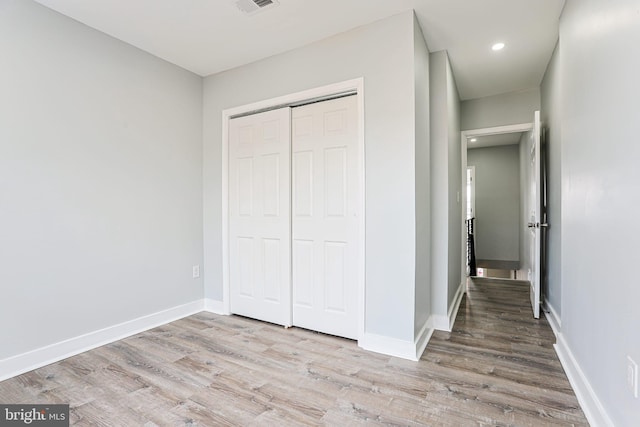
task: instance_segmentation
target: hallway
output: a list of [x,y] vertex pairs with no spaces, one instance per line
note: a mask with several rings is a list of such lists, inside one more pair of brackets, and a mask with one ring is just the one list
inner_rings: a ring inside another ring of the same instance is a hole
[[588,425],[552,348],[553,334],[545,319],[533,320],[528,302],[527,286],[521,282],[480,279],[470,283],[452,333],[435,332],[420,362],[414,362],[364,351],[352,341],[295,328],[288,329],[241,317],[200,313],[13,378],[0,383],[0,403],[71,403],[71,425],[139,426],[290,425],[352,425],[357,424],[455,426],[513,425],[517,426]]
[[421,360],[430,362],[428,369],[449,378],[449,399],[454,398],[455,403],[448,403],[450,411],[457,412],[480,425],[508,424],[513,425],[588,425],[581,409],[553,348],[555,337],[545,317],[538,320],[533,318],[528,292],[530,286],[525,282],[495,279],[478,278],[468,281],[467,292],[461,304],[452,333],[436,331],[431,340]]

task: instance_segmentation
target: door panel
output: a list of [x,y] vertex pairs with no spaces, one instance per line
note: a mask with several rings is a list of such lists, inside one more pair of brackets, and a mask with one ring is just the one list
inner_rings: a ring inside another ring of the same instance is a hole
[[359,225],[358,219],[361,196],[358,191],[358,154],[357,97],[352,96],[316,103],[292,109],[293,207],[292,219],[293,307],[293,323],[298,326],[353,339],[357,338],[357,280]]
[[347,194],[347,181],[346,177],[347,161],[347,152],[346,147],[324,149],[324,168],[325,198],[324,203],[326,211],[325,213],[326,217],[339,218],[344,218],[346,214]]
[[237,237],[237,249],[235,262],[237,263],[237,282],[233,284],[238,286],[240,295],[246,297],[254,297],[253,264],[254,259],[253,250],[255,244],[253,238],[243,237]]
[[293,265],[293,283],[295,283],[294,300],[294,305],[302,306],[312,308],[313,301],[314,279],[315,274],[314,267],[314,242],[311,240],[305,240],[295,239],[293,242],[293,257],[296,261]]
[[293,154],[293,201],[293,217],[311,217],[313,209],[313,151],[302,151]]
[[229,236],[230,248],[229,259],[230,305],[231,312],[286,326],[291,324],[290,253],[290,108],[276,110],[230,120],[229,125]]
[[264,216],[279,217],[280,197],[280,174],[281,174],[279,165],[280,157],[280,153],[263,155],[262,160],[264,171],[262,185],[263,183],[263,212]]
[[530,217],[529,222],[531,253],[531,267],[532,271],[531,280],[530,298],[535,319],[540,317],[540,295],[541,237],[541,177],[540,138],[541,131],[540,112],[536,110],[534,119],[533,142],[530,152],[531,172],[530,205]]
[[253,177],[253,158],[240,158],[236,160],[237,180],[237,193],[238,215],[247,217],[252,215],[253,199],[253,186],[254,182]]
[[325,290],[325,311],[330,311],[342,313],[346,313],[347,309],[345,300],[347,288],[346,277],[346,272],[347,244],[343,242],[325,242],[325,256],[324,260],[325,266],[325,272],[323,285]]

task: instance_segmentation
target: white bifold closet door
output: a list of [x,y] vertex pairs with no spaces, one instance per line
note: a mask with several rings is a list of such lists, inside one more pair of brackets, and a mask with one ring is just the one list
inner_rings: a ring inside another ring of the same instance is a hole
[[304,328],[350,338],[357,339],[358,325],[358,247],[359,225],[358,162],[357,149],[358,135],[357,96],[349,96],[298,107],[292,109],[292,269],[293,291],[293,324]]
[[291,257],[290,178],[291,174],[290,155],[290,108],[275,110],[229,120],[229,258],[230,308],[233,313],[287,326],[291,325]]
[[297,107],[280,109],[229,120],[229,256],[230,310],[234,313],[287,326],[294,325],[321,332],[357,339],[358,331],[358,258],[360,199],[358,177],[358,128],[356,95]]

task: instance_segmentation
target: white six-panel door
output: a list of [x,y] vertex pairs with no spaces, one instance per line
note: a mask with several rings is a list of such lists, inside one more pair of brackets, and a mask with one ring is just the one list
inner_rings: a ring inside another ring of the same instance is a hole
[[293,291],[293,325],[348,338],[357,339],[358,321],[358,298],[357,283],[359,223],[358,159],[357,147],[358,133],[357,96],[351,96],[292,108],[292,269]]
[[230,309],[233,313],[287,326],[291,324],[291,260],[290,178],[291,174],[290,155],[290,108],[276,110],[229,120],[229,261]]

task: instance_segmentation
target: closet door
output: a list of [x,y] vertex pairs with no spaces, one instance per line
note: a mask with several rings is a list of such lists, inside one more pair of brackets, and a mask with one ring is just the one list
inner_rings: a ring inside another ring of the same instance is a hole
[[229,127],[229,258],[230,308],[233,313],[287,326],[291,325],[290,248],[291,237],[290,232],[290,108],[284,108],[230,120]]
[[359,221],[358,164],[358,147],[357,96],[351,96],[312,104],[292,109],[292,265],[293,291],[293,324],[304,328],[349,338],[357,339],[358,322],[357,281]]

